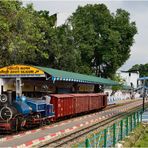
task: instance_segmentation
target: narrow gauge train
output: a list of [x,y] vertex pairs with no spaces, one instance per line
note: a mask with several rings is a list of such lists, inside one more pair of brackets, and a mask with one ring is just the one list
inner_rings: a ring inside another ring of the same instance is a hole
[[46,95],[38,99],[28,98],[24,96],[13,98],[11,92],[8,91],[7,94],[2,94],[0,97],[0,131],[7,132],[15,131],[20,130],[24,128],[32,127],[42,125],[40,124],[49,122],[53,121],[56,121],[61,118],[66,118],[80,114],[82,114],[101,109],[106,107],[107,103],[107,97],[106,95],[101,93],[73,94],[56,94]]

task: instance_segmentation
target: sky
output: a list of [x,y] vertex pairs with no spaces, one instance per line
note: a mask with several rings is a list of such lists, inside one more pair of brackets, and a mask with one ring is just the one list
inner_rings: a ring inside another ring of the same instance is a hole
[[129,59],[126,62],[120,69],[121,70],[127,70],[136,64],[143,64],[148,63],[148,51],[147,47],[148,39],[148,1],[124,1],[112,0],[105,1],[93,0],[89,1],[85,0],[51,0],[27,0],[23,0],[23,5],[25,5],[29,3],[33,3],[35,9],[38,10],[47,10],[49,11],[51,15],[57,13],[58,13],[58,17],[57,24],[59,25],[63,24],[70,15],[76,10],[78,6],[83,6],[87,4],[96,4],[103,3],[108,7],[111,12],[115,12],[119,8],[126,10],[130,13],[130,17],[131,21],[135,21],[138,30],[138,34],[134,36],[135,42],[131,48],[131,55]]

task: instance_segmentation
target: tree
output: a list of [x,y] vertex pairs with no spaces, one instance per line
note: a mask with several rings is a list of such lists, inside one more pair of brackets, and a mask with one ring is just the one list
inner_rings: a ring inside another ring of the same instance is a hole
[[108,77],[112,78],[119,67],[129,58],[130,54],[130,48],[132,45],[134,40],[134,36],[137,32],[136,26],[134,22],[130,22],[129,13],[124,10],[118,9],[115,15],[110,13],[110,12],[104,4],[87,5],[83,7],[79,7],[72,15],[64,25],[56,27],[56,14],[52,15],[47,11],[35,11],[32,4],[30,4],[25,7],[23,7],[21,2],[17,1],[9,2],[11,1],[0,1],[0,59],[1,57],[0,66],[20,63],[24,64],[28,64],[37,65],[56,68],[64,70],[72,71],[87,74],[92,74],[98,76],[104,77]]
[[115,74],[113,78],[113,80],[119,83],[118,85],[112,86],[112,90],[116,92],[116,91],[121,90],[123,89],[125,82],[125,80],[119,75]]
[[56,28],[55,39],[53,43],[52,44],[52,48],[54,52],[54,58],[53,67],[59,69],[70,71],[73,71],[78,72],[78,68],[80,60],[80,58],[79,51],[74,48],[74,43],[73,38],[71,34],[72,33],[66,24]]
[[140,77],[148,76],[148,63],[144,64],[137,64],[133,66],[131,66],[133,67],[128,70],[130,71],[139,71],[140,75]]
[[14,1],[10,7],[10,2],[6,1],[0,1],[0,60],[1,58],[0,62],[0,66],[7,65],[10,63],[9,52],[9,47],[12,37],[12,31],[11,33],[13,26],[11,22],[13,22],[15,20],[15,16],[17,12],[20,8],[21,3],[17,1]]
[[[134,22],[130,22],[129,13],[124,10],[120,9],[117,10],[116,14],[111,14],[107,7],[103,4],[100,4],[90,5],[89,4],[83,7],[79,6],[77,10],[72,15],[69,19],[68,21],[68,25],[72,27],[73,36],[75,44],[75,49],[79,50],[81,55],[81,57],[82,65],[88,68],[90,73],[91,72],[93,71],[97,76],[107,77],[111,77],[112,78],[118,68],[123,65],[125,61],[129,58],[130,54],[130,48],[132,45],[134,40],[134,36],[137,32],[136,26]],[[80,72],[82,72],[83,73],[84,72],[80,70]]]
[[33,9],[33,5],[31,4],[27,5],[27,7],[23,7],[21,2],[17,1],[9,2],[11,1],[0,1],[0,25],[0,34],[1,32],[0,39],[0,45],[1,61],[0,66],[1,66],[20,63],[36,65],[46,65],[49,57],[50,41],[49,43],[50,37],[48,40],[47,37],[52,36],[52,33],[54,29],[50,24],[49,26],[48,20],[36,11]]

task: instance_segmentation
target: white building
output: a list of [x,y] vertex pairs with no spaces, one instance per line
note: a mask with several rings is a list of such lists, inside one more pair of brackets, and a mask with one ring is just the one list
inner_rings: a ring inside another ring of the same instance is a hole
[[137,71],[133,72],[127,71],[121,71],[117,73],[121,78],[125,80],[125,84],[132,87],[137,88],[137,80],[139,77],[139,72]]

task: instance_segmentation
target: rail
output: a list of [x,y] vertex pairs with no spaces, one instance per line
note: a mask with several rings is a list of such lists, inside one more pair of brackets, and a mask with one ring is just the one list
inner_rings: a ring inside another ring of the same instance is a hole
[[[8,138],[14,136],[12,137],[17,137],[17,135],[22,134],[27,132],[28,134],[29,132],[30,131],[35,130],[41,127],[34,127],[36,128],[30,129],[26,129],[25,131],[25,129],[22,131],[18,131],[14,133],[9,134],[11,133],[0,133],[0,141],[4,141],[2,140],[5,139],[7,136]],[[135,102],[140,101],[138,100],[134,100],[129,102],[124,102],[120,104],[115,104],[109,105],[104,109],[102,110],[108,110],[112,108],[116,108],[116,107],[124,105]],[[66,119],[66,120],[57,122],[58,123],[50,123],[51,126],[52,125],[57,124],[61,122],[61,123],[65,121],[70,119]],[[45,125],[41,126],[44,127],[49,126],[49,125]],[[71,118],[71,120],[75,120],[75,118]],[[77,119],[82,117],[80,116],[78,116]]]
[[[93,131],[97,130],[104,127],[104,126],[112,124],[116,121],[120,119],[130,115],[138,110],[141,110],[141,106],[143,105],[138,106],[140,107],[135,107],[131,109],[126,112],[121,112],[123,113],[118,114],[113,117],[109,119],[107,119],[98,123],[96,123],[90,126],[85,127],[82,129],[76,131],[72,133],[66,134],[68,135],[64,135],[61,137],[56,138],[58,139],[54,139],[51,141],[39,144],[38,147],[61,147],[69,144],[73,141],[80,138],[81,137],[88,134]],[[92,138],[87,138],[86,140],[81,143],[80,143],[76,145],[73,146],[79,147],[88,146],[89,144],[91,145],[90,139]],[[118,127],[116,126],[115,125],[114,123],[114,126],[115,127]],[[102,137],[106,137],[105,135]],[[107,137],[106,140],[103,141],[107,141]],[[108,132],[108,130],[105,131]],[[105,142],[104,145],[105,147]]]
[[123,139],[131,133],[139,124],[141,120],[142,110],[142,109],[139,111],[135,112],[131,114],[119,121],[114,123],[106,128],[98,132],[91,133],[84,141],[77,144],[73,145],[73,147],[84,147],[88,148],[94,147],[92,148],[105,147],[110,147],[115,146],[115,144]]

